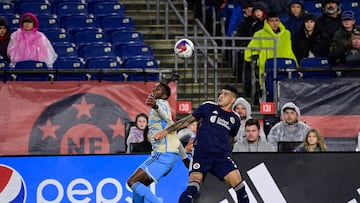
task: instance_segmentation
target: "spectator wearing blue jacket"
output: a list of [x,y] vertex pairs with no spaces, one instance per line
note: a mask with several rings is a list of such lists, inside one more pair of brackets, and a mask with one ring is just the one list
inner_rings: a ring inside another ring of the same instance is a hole
[[288,18],[284,22],[285,27],[290,31],[292,40],[294,40],[300,28],[304,21],[304,17],[306,13],[306,11],[304,8],[303,1],[301,0],[292,0],[288,7]]

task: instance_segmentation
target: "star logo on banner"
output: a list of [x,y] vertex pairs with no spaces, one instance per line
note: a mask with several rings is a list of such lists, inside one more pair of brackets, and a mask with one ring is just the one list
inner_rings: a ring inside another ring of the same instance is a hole
[[124,126],[121,122],[120,118],[117,118],[116,123],[114,124],[109,124],[109,127],[114,130],[112,137],[113,138],[118,137],[116,136],[121,136],[122,133],[123,135],[124,130]]
[[78,119],[83,115],[88,116],[86,117],[92,118],[90,111],[95,105],[96,104],[88,104],[86,101],[85,97],[82,97],[81,103],[79,104],[73,104],[74,108],[76,108],[78,111],[77,117]]
[[53,125],[50,120],[49,118],[44,126],[36,126],[43,132],[42,136],[42,140],[44,140],[48,137],[51,137],[56,140],[57,138],[55,132],[60,126],[58,125]]

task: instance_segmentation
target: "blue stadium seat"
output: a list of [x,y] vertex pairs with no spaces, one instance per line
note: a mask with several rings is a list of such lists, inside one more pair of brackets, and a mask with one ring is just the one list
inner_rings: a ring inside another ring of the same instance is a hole
[[63,25],[63,23],[64,19],[70,16],[74,16],[78,15],[83,16],[87,16],[88,14],[88,10],[87,5],[88,4],[75,1],[66,1],[55,5],[57,6],[55,7],[53,12],[57,15],[60,20],[61,25]]
[[0,14],[2,15],[6,14],[4,15],[9,14],[13,14],[15,13],[15,9],[14,4],[10,3],[6,3],[0,2]]
[[360,2],[357,0],[341,0],[340,3],[341,3],[341,7],[343,11],[347,10],[351,10],[355,12],[355,15],[359,14],[360,8]]
[[28,60],[29,61],[25,61],[17,62],[15,65],[14,70],[22,70],[25,72],[23,73],[17,73],[13,74],[16,75],[16,79],[14,80],[23,81],[49,81],[50,74],[48,73],[41,73],[41,70],[49,70],[46,64],[46,63],[38,61]]
[[[307,79],[328,79],[337,77],[337,75],[335,71],[330,71],[331,65],[331,61],[329,58],[325,57],[315,57],[311,58],[303,58],[300,62],[300,67],[303,68],[309,69],[314,68],[322,68],[325,70],[323,71],[313,71],[303,72],[302,74],[302,78]],[[328,69],[329,69],[329,71],[325,71]]]
[[71,35],[63,30],[63,29],[59,30],[47,30],[42,32],[47,36],[47,37],[53,45],[58,44],[64,44],[73,43],[73,39]]
[[114,1],[100,1],[87,8],[89,8],[89,12],[94,15],[97,20],[101,20],[102,17],[112,15],[118,15],[123,17],[127,16],[125,14],[125,7],[124,5]]
[[307,10],[308,13],[312,13],[314,14],[318,13],[322,13],[322,6],[321,1],[317,0],[313,0],[309,1],[303,1],[305,10]]
[[[275,58],[270,58],[266,60],[265,67],[265,71],[264,75],[265,79],[264,81],[267,94],[266,99],[267,97],[266,101],[273,101],[274,93],[273,94],[274,87],[274,83],[273,85],[274,79],[274,68]],[[297,65],[296,61],[294,59],[288,58],[276,58],[277,69],[283,68],[290,69],[296,69]],[[282,72],[278,71],[276,72],[277,77],[275,81],[277,81],[285,79],[289,76],[287,72]],[[293,72],[291,76],[293,78],[297,78],[297,73]]]
[[60,30],[61,28],[57,17],[52,15],[39,15],[37,16],[39,23],[39,31],[57,30]]
[[152,58],[131,58],[127,60],[126,60],[123,65],[122,67],[125,68],[158,68],[158,63],[156,59]]
[[71,43],[65,43],[63,44],[56,44],[53,46],[56,53],[57,53],[58,57],[57,59],[77,59],[79,57],[78,52],[78,50],[75,44]]
[[98,75],[98,73],[93,73],[92,75],[92,79],[95,80],[117,81],[122,81],[124,80],[123,76],[121,72],[115,73],[106,73],[106,69],[118,69],[120,66],[119,62],[114,58],[100,58],[96,59],[88,60],[86,63],[86,68],[89,69],[101,69],[101,71]]
[[19,8],[19,14],[22,15],[22,14],[30,12],[35,14],[38,15],[51,15],[52,13],[51,6],[49,3],[37,2],[22,2],[24,3],[20,3]]
[[93,44],[105,44],[109,43],[109,38],[105,33],[95,30],[82,30],[84,31],[79,31],[75,33],[74,37],[74,41],[77,47],[79,47],[81,50],[81,47]]
[[72,15],[74,16],[69,16],[63,19],[62,24],[63,28],[70,34],[75,35],[75,33],[80,31],[87,30],[92,30],[97,31],[99,30],[96,24],[95,19],[87,16],[79,15]]
[[56,80],[61,81],[72,81],[85,80],[89,80],[90,76],[84,72],[80,73],[76,73],[76,70],[84,70],[85,68],[84,62],[79,58],[69,58],[67,59],[60,59],[56,60],[53,66],[53,69],[57,70],[57,76]]
[[87,61],[93,59],[105,58],[110,59],[116,59],[116,56],[111,46],[109,45],[99,44],[95,44],[97,45],[89,45],[84,47],[83,49],[83,53],[82,53],[85,61]]
[[12,32],[18,29],[19,28],[20,16],[17,14],[1,14],[1,16],[3,16],[7,21],[11,32]]
[[127,59],[132,58],[152,58],[153,56],[153,52],[151,47],[147,45],[143,44],[141,45],[137,44],[131,45],[133,44],[129,44],[122,46],[120,50],[116,50],[117,54],[120,58],[122,62],[125,62]]
[[103,30],[103,31],[109,35],[110,35],[115,31],[135,31],[134,23],[132,18],[128,17],[124,17],[116,15],[109,15],[111,16],[106,16],[102,18],[99,25]]
[[128,44],[144,44],[143,37],[141,33],[136,31],[116,31],[111,34],[110,41],[115,50],[121,50],[121,46]]

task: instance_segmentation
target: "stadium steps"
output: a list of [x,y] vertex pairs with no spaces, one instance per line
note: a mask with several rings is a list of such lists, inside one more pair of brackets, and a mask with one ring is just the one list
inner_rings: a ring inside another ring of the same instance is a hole
[[[152,47],[155,58],[160,61],[159,67],[162,68],[171,69],[175,67],[175,58],[173,53],[173,49],[175,42],[175,36],[183,36],[183,27],[176,18],[174,12],[169,11],[169,39],[165,39],[165,9],[165,1],[160,1],[160,24],[156,24],[156,1],[150,1],[150,9],[148,10],[146,1],[142,1],[124,0],[126,1],[119,1],[125,5],[126,14],[134,19],[135,28],[143,34],[144,42],[148,45]],[[206,96],[204,92],[204,78],[203,74],[199,74],[197,83],[194,82],[194,73],[192,61],[188,60],[187,67],[184,60],[180,59],[178,65],[179,69],[179,79],[177,82],[177,101],[192,101],[193,109],[197,108],[201,103],[207,100],[214,100],[214,91],[213,74],[209,74],[208,84],[207,88],[209,93]],[[225,61],[220,61],[218,72],[218,85],[219,89],[223,84],[232,84],[236,86],[241,93],[242,90],[242,84],[237,82],[235,77],[232,73],[232,68],[227,66]],[[189,34],[192,35],[193,27],[192,25],[194,21],[192,10],[189,8],[189,29]],[[172,1],[181,13],[181,11],[183,0],[176,0]],[[203,62],[199,60],[199,73],[203,73]]]

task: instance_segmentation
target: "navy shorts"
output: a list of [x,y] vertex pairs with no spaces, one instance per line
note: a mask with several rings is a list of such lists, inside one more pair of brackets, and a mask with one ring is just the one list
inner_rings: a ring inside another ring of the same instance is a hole
[[225,176],[230,172],[234,170],[237,170],[238,168],[236,164],[229,155],[224,155],[224,153],[204,152],[196,150],[194,150],[190,169],[190,173],[193,172],[201,172],[204,176],[208,173],[210,173],[217,177],[222,181],[223,181]]

